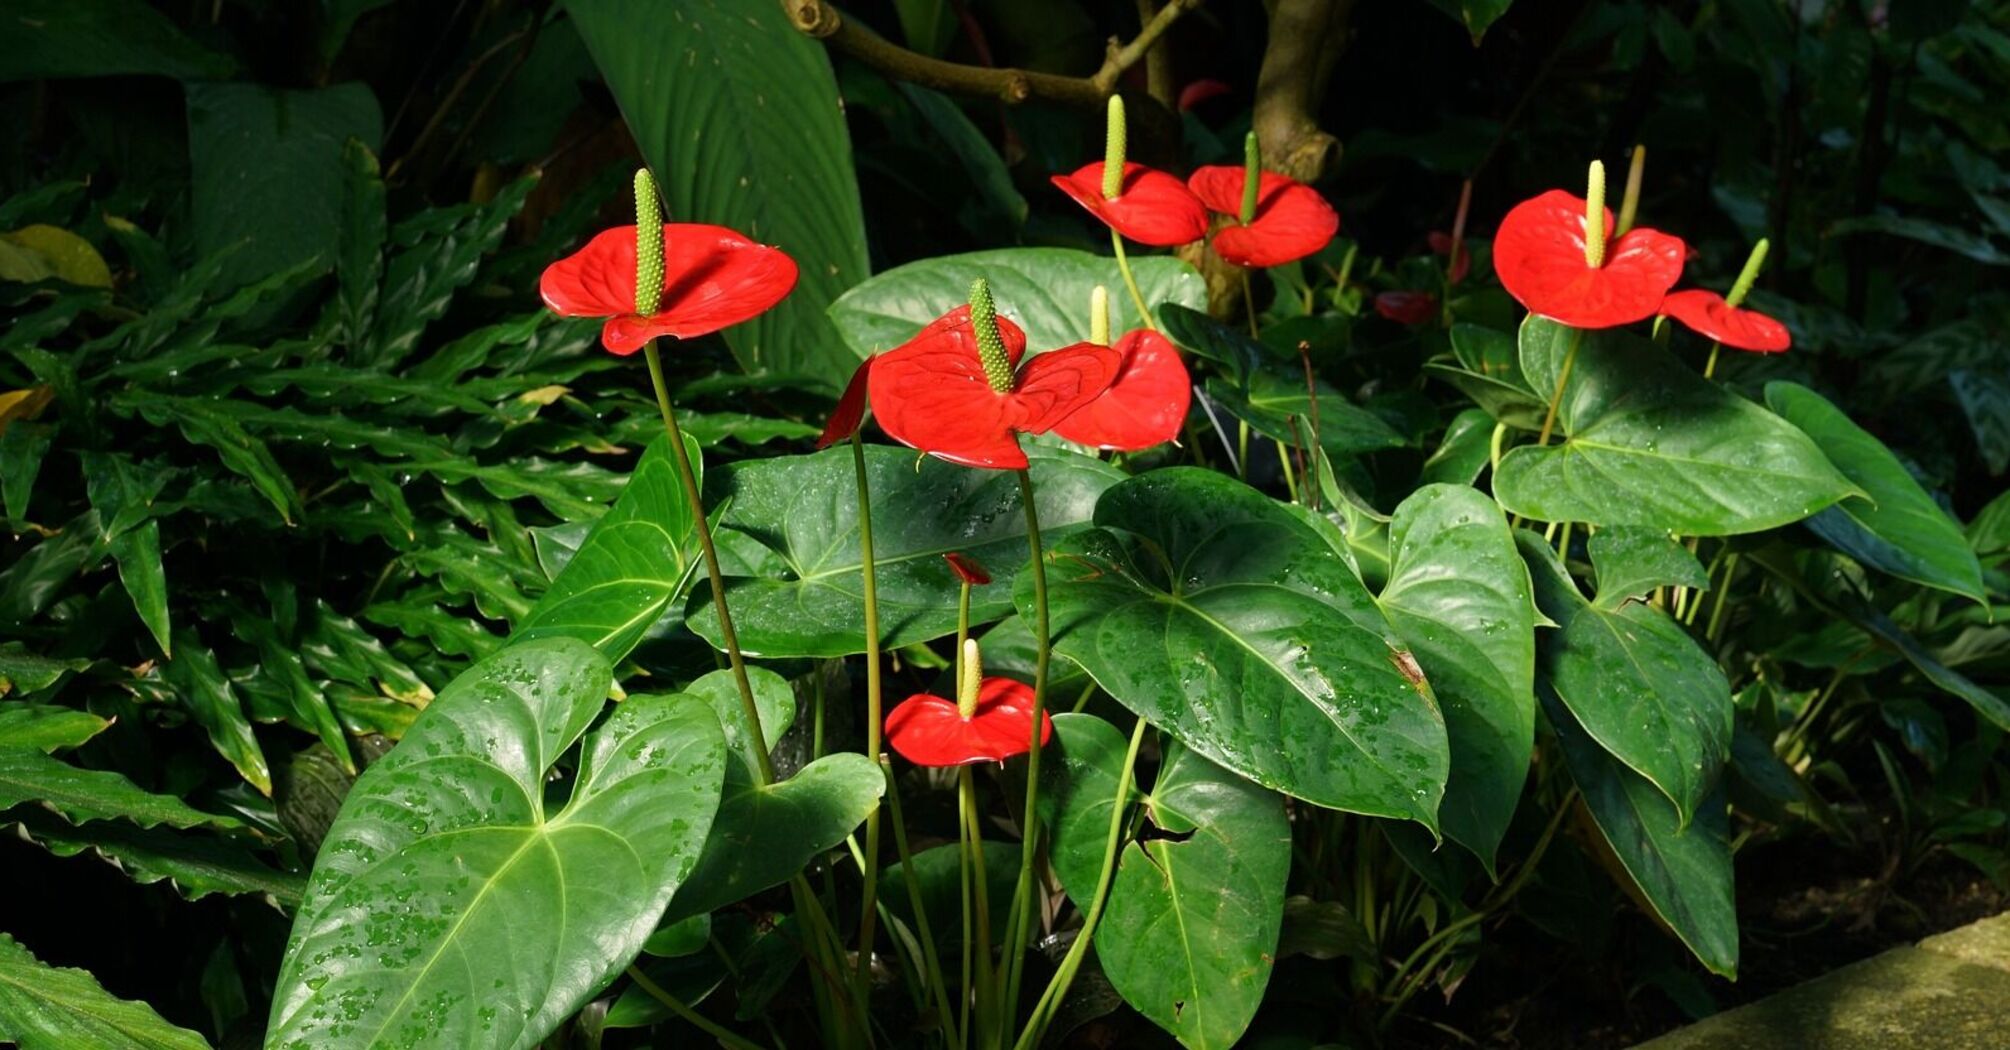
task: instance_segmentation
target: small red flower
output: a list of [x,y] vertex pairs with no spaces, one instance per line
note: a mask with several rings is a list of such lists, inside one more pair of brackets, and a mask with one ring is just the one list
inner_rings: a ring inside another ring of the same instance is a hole
[[1017,440],[1017,433],[1045,433],[1102,393],[1118,373],[1123,357],[1111,348],[1085,343],[1042,353],[1020,363],[1027,342],[1024,331],[1004,317],[997,318],[1002,343],[1014,372],[1010,389],[999,393],[987,381],[968,304],[937,318],[907,343],[876,358],[867,383],[872,410],[881,428],[898,441],[952,463],[986,468],[1025,469],[1029,463]]
[[1228,94],[1232,88],[1226,83],[1217,79],[1200,79],[1187,84],[1180,92],[1177,98],[1176,108],[1180,113],[1189,112],[1208,100]]
[[1423,292],[1398,290],[1378,293],[1373,300],[1374,309],[1380,316],[1404,325],[1420,325],[1430,323],[1438,316],[1438,302],[1434,295]]
[[1427,236],[1429,247],[1436,254],[1449,256],[1448,283],[1459,284],[1470,271],[1471,251],[1460,241],[1455,241],[1451,234],[1441,231],[1431,231]]
[[[1647,228],[1636,228],[1608,244],[1602,267],[1591,267],[1586,260],[1586,200],[1563,190],[1552,190],[1516,206],[1504,218],[1493,242],[1493,267],[1505,289],[1533,313],[1571,327],[1598,329],[1626,324],[1652,316],[1681,273],[1687,245],[1680,238]],[[1600,236],[1608,236],[1613,224],[1612,213],[1606,208]]]
[[[900,754],[918,766],[945,767],[1001,761],[1030,750],[1034,694],[1031,686],[1005,677],[984,678],[972,716],[965,719],[954,701],[929,694],[916,694],[894,708],[885,721],[887,742]],[[1051,718],[1041,712],[1041,741],[1043,748],[1052,737]]]
[[1102,191],[1104,162],[1096,160],[1067,175],[1052,175],[1051,181],[1091,213],[1127,239],[1150,246],[1165,247],[1181,245],[1200,239],[1206,234],[1208,220],[1205,206],[1174,176],[1130,161],[1124,164],[1119,196],[1105,199]]
[[850,438],[862,424],[866,405],[866,391],[869,374],[876,355],[867,357],[857,368],[848,383],[816,444],[816,448],[820,450]]
[[1159,333],[1141,328],[1123,335],[1112,348],[1123,359],[1115,378],[1101,395],[1057,424],[1053,432],[1069,441],[1104,449],[1135,451],[1176,439],[1184,424],[1191,399],[1191,379],[1174,345]]
[[963,583],[973,586],[982,586],[992,582],[992,578],[980,563],[970,556],[955,551],[943,555],[949,566]]
[[1659,313],[1672,317],[1694,331],[1726,346],[1749,351],[1767,353],[1782,352],[1791,348],[1791,336],[1787,328],[1777,320],[1757,311],[1732,306],[1716,292],[1700,289],[1688,289],[1668,295],[1659,307]]
[[657,336],[695,338],[750,319],[773,307],[793,289],[799,274],[795,262],[780,249],[756,243],[729,229],[708,224],[676,223],[664,225],[664,286],[659,310],[645,317],[635,314],[636,227],[615,227],[597,234],[579,251],[550,265],[541,276],[540,291],[545,304],[561,317],[608,317],[601,334],[604,347],[617,354],[629,355]]
[[[1247,226],[1234,221],[1218,230],[1211,241],[1217,254],[1233,265],[1260,269],[1286,263],[1320,252],[1339,230],[1339,216],[1316,190],[1285,176],[1267,170],[1260,175],[1255,216]],[[1240,216],[1246,175],[1244,166],[1217,165],[1198,168],[1187,181],[1190,189],[1208,209],[1236,219]]]

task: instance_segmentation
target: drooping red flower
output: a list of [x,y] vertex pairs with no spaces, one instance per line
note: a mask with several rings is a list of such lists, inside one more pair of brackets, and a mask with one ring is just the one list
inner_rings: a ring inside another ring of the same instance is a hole
[[1017,433],[1045,433],[1102,393],[1117,375],[1123,359],[1113,348],[1084,343],[1035,355],[1021,363],[1027,339],[1022,329],[1002,316],[996,321],[1013,374],[1010,389],[1000,392],[990,386],[980,354],[968,304],[938,318],[905,344],[876,358],[867,383],[871,408],[882,430],[902,443],[958,465],[1023,470],[1029,463],[1018,442]]
[[1519,204],[1503,218],[1493,244],[1493,266],[1505,289],[1533,313],[1571,327],[1598,329],[1627,324],[1652,316],[1681,273],[1687,247],[1680,238],[1647,228],[1636,228],[1612,240],[1613,214],[1604,208],[1601,236],[1608,239],[1602,266],[1592,267],[1586,259],[1586,200],[1563,190],[1552,190]]
[[1208,221],[1206,208],[1178,178],[1134,162],[1124,162],[1120,192],[1114,199],[1103,196],[1104,161],[1094,161],[1067,175],[1052,175],[1051,181],[1100,220],[1127,239],[1150,246],[1167,247],[1182,245],[1204,237]]
[[1191,380],[1175,346],[1156,331],[1141,329],[1124,334],[1112,347],[1122,358],[1116,377],[1100,396],[1059,422],[1053,429],[1058,436],[1077,443],[1110,450],[1135,451],[1176,439],[1184,424],[1191,399]]
[[540,280],[540,293],[547,306],[562,317],[607,317],[602,333],[603,346],[617,354],[627,356],[658,336],[693,338],[751,319],[774,306],[793,289],[799,273],[795,262],[780,249],[756,243],[732,230],[710,224],[672,223],[664,225],[664,286],[659,309],[645,317],[635,313],[637,257],[636,229],[633,225],[603,230],[575,253],[548,266]]
[[1689,289],[1667,295],[1657,312],[1674,318],[1692,330],[1725,346],[1755,352],[1768,353],[1783,352],[1791,348],[1791,335],[1787,328],[1777,320],[1757,311],[1731,306],[1719,293],[1701,289]]
[[[1263,268],[1280,265],[1320,252],[1339,231],[1339,216],[1315,189],[1275,172],[1261,172],[1255,216],[1247,225],[1233,221],[1217,230],[1211,243],[1222,259],[1238,267]],[[1188,186],[1209,210],[1239,219],[1247,170],[1243,166],[1218,165],[1199,168],[1189,177]]]
[[837,442],[849,439],[862,424],[867,401],[866,390],[870,370],[876,355],[866,357],[854,372],[816,443],[816,448],[821,450]]
[[1420,325],[1430,323],[1438,316],[1438,304],[1436,296],[1425,292],[1397,290],[1378,293],[1373,300],[1373,306],[1378,315],[1404,325]]
[[986,569],[974,557],[958,552],[950,552],[943,555],[945,560],[953,571],[963,583],[973,586],[982,586],[992,582],[992,578]]
[[1192,82],[1184,86],[1178,94],[1176,107],[1179,112],[1189,112],[1208,100],[1228,94],[1232,89],[1228,84],[1218,79],[1204,78]]
[[[1001,761],[1030,750],[1034,689],[1023,683],[1003,677],[983,678],[973,716],[965,719],[954,701],[930,694],[916,694],[894,708],[887,717],[885,727],[887,742],[904,757],[919,766],[946,767]],[[1043,748],[1052,737],[1052,722],[1044,711],[1041,715],[1041,741]]]

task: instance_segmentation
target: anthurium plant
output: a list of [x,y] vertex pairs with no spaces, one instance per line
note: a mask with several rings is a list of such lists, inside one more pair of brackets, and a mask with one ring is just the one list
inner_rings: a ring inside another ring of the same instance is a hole
[[[684,1045],[1036,1050],[1122,1012],[1122,1044],[1225,1048],[1266,1032],[1352,1046],[1400,1039],[1421,1005],[1504,963],[1488,946],[1528,928],[1580,949],[1623,914],[1670,988],[1740,973],[1740,853],[1789,824],[1851,834],[1821,784],[1847,781],[1826,749],[1882,720],[1876,756],[1895,784],[1903,752],[1988,794],[2010,710],[1999,680],[2010,503],[2000,496],[1968,525],[1830,388],[1761,370],[1802,353],[1800,308],[1757,289],[1773,244],[1754,237],[1741,268],[1700,262],[1663,200],[1640,147],[1617,179],[1586,157],[1584,186],[1532,187],[1487,230],[1468,223],[1471,183],[1434,251],[1392,267],[1369,259],[1313,175],[1244,134],[1240,162],[1151,166],[1132,156],[1125,91],[1090,79],[1105,155],[1039,184],[1096,250],[1028,246],[935,254],[864,276],[780,210],[735,211],[699,136],[648,137],[668,102],[646,77],[620,99],[646,155],[507,256],[485,261],[536,180],[385,228],[386,176],[362,141],[343,146],[338,253],[223,293],[231,252],[162,282],[148,313],[125,309],[76,271],[42,276],[6,335],[0,489],[17,535],[0,579],[0,817],[57,856],[91,852],[188,895],[262,898],[270,968],[247,981],[231,948],[202,965],[203,986],[239,989],[224,1030],[275,1049]],[[35,1047],[206,1045],[203,1037],[0,935],[0,1037]],[[1952,844],[1980,871],[2010,875],[1985,819],[1945,820],[1936,802],[1894,857]],[[230,783],[122,766],[148,724],[197,738]],[[579,36],[604,67],[620,62],[618,4],[576,4]],[[325,273],[319,341],[241,344],[306,311]],[[495,318],[422,355],[427,325],[485,310]],[[797,26],[845,41],[834,9],[784,4]],[[143,661],[102,656],[92,640],[128,620]],[[763,4],[785,55],[822,55]],[[137,260],[159,251],[150,234],[103,218]],[[1132,63],[1192,2],[1147,18]],[[587,448],[621,469],[553,458]],[[783,160],[760,177],[812,179]],[[491,300],[447,310],[463,287]]]

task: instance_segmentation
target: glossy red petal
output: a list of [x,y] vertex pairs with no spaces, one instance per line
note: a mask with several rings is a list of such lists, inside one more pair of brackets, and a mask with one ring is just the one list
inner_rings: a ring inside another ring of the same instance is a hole
[[[878,356],[869,372],[867,386],[871,409],[882,431],[900,442],[957,464],[1005,469],[1024,468],[1028,463],[1011,424],[1011,395],[994,392],[987,383],[964,307],[959,325],[952,316],[940,319],[900,348]],[[1000,320],[1009,354],[1015,341],[1023,349],[1024,333]]]
[[1428,293],[1412,291],[1390,291],[1377,294],[1373,301],[1374,310],[1382,317],[1406,325],[1419,325],[1429,323],[1438,316],[1438,306],[1436,297]]
[[[1010,679],[993,677],[983,680],[974,717],[964,720],[953,701],[928,694],[917,694],[895,707],[886,720],[886,740],[899,754],[918,765],[940,767],[1002,761],[1030,749],[1033,695],[1032,687]],[[1043,711],[1041,731],[1042,746],[1051,740],[1052,723]]]
[[[1260,174],[1257,209],[1250,225],[1232,223],[1217,230],[1212,243],[1217,254],[1233,265],[1256,268],[1280,265],[1317,253],[1329,244],[1339,229],[1339,216],[1316,190],[1282,175],[1267,171]],[[1235,218],[1240,215],[1245,175],[1244,167],[1219,165],[1200,168],[1190,176],[1188,185],[1209,209]]]
[[[968,303],[958,306],[927,324],[912,338],[897,350],[924,343],[940,348],[942,338],[952,338],[956,347],[970,356],[972,360],[977,360],[977,345],[974,332],[970,324]],[[1027,343],[1027,336],[1023,329],[1008,317],[1001,314],[996,317],[1001,339],[1011,363],[1016,366],[1023,356]]]
[[1134,162],[1126,162],[1121,192],[1116,199],[1106,199],[1102,193],[1103,162],[1094,161],[1069,174],[1052,176],[1052,182],[1094,215],[1129,240],[1151,246],[1167,247],[1187,244],[1205,236],[1208,220],[1206,210],[1178,178]]
[[943,556],[953,572],[963,582],[976,587],[992,583],[992,578],[980,563],[971,556],[956,552],[950,552]]
[[1784,325],[1763,313],[1730,306],[1720,294],[1708,290],[1692,289],[1669,294],[1658,312],[1674,318],[1692,330],[1725,346],[1755,352],[1770,353],[1787,351],[1791,346],[1791,334]]
[[850,438],[862,424],[867,400],[867,383],[874,357],[869,355],[854,372],[816,443],[816,448],[821,449]]
[[1070,441],[1105,449],[1136,451],[1176,439],[1184,423],[1191,399],[1191,380],[1175,346],[1156,332],[1139,329],[1123,335],[1112,348],[1123,358],[1115,379],[1100,396],[1056,425],[1052,432]]
[[549,308],[562,316],[599,316],[613,318],[603,329],[603,341],[609,350],[622,354],[631,353],[650,339],[662,336],[688,338],[707,334],[752,318],[774,306],[792,290],[799,274],[795,263],[784,251],[754,242],[729,229],[707,224],[665,223],[665,281],[660,310],[644,318],[634,315],[635,227],[605,229],[579,251],[550,265],[540,278],[540,294]]
[[1014,429],[1036,434],[1047,432],[1105,392],[1121,369],[1123,357],[1113,348],[1085,342],[1035,355],[1024,363],[1018,371],[1014,391],[1011,396],[1012,411],[1008,418]]
[[[1601,328],[1627,324],[1653,315],[1681,272],[1687,246],[1677,237],[1639,227],[1609,244],[1604,266],[1593,269],[1584,260],[1586,201],[1562,190],[1552,190],[1517,206],[1503,219],[1493,245],[1493,266],[1504,287],[1531,312],[1572,327]],[[1605,215],[1606,230],[1611,229],[1612,217],[1609,208]]]

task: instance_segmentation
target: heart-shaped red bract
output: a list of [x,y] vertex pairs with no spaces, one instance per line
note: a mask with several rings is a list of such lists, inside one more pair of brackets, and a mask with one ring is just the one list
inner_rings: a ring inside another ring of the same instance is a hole
[[[894,708],[887,717],[885,727],[887,741],[897,752],[918,766],[947,767],[987,762],[999,762],[1030,750],[1034,689],[1023,683],[1003,677],[984,678],[972,718],[964,719],[953,701],[929,694],[916,694]],[[1052,736],[1052,721],[1043,711],[1041,717],[1041,741],[1043,748]]]
[[1723,345],[1747,351],[1766,353],[1783,352],[1791,348],[1791,334],[1783,324],[1761,312],[1730,306],[1719,293],[1700,289],[1691,289],[1669,294],[1660,306],[1660,313],[1674,318],[1692,330]]
[[[1586,201],[1563,190],[1553,190],[1515,206],[1504,218],[1493,243],[1492,264],[1505,289],[1533,313],[1571,327],[1594,329],[1624,325],[1652,316],[1681,274],[1687,247],[1679,237],[1638,227],[1608,244],[1603,266],[1592,268],[1585,260]],[[1603,236],[1612,228],[1612,214],[1605,210]]]
[[956,464],[997,469],[1025,469],[1029,464],[1016,434],[1046,432],[1101,394],[1116,375],[1123,360],[1113,348],[1083,344],[1039,354],[1020,364],[1027,337],[1017,325],[1002,317],[997,320],[1007,356],[1016,367],[1012,390],[995,392],[987,381],[966,304],[927,325],[913,340],[876,358],[867,381],[871,408],[882,430],[900,442]]
[[816,443],[816,448],[821,450],[837,442],[850,438],[862,424],[867,402],[866,388],[874,356],[868,356],[854,372]]
[[1205,236],[1208,221],[1206,209],[1177,177],[1133,162],[1124,163],[1120,195],[1113,199],[1105,198],[1102,193],[1104,162],[1094,161],[1069,174],[1051,176],[1051,181],[1104,223],[1129,240],[1150,246],[1167,247],[1189,243]]
[[[1339,230],[1339,216],[1316,190],[1285,176],[1267,171],[1260,173],[1257,206],[1253,220],[1247,226],[1234,221],[1216,231],[1211,245],[1221,258],[1236,266],[1255,268],[1278,266],[1322,251]],[[1188,187],[1210,210],[1235,218],[1240,217],[1246,173],[1242,166],[1217,165],[1199,168],[1189,177]]]
[[1373,306],[1377,314],[1386,319],[1405,325],[1419,325],[1428,323],[1438,316],[1438,304],[1435,296],[1424,292],[1398,290],[1378,293],[1374,298]]
[[1163,336],[1151,330],[1140,329],[1124,334],[1112,348],[1123,358],[1116,377],[1101,395],[1057,424],[1053,432],[1067,440],[1103,449],[1135,451],[1176,439],[1184,424],[1191,399],[1191,380],[1175,346]]
[[540,294],[548,307],[563,317],[608,317],[602,332],[602,344],[615,354],[628,355],[659,335],[691,339],[753,318],[774,306],[792,290],[799,274],[795,262],[780,249],[756,243],[729,229],[709,224],[673,223],[664,225],[664,287],[659,309],[646,317],[635,314],[636,227],[614,227],[595,236],[579,251],[548,266],[540,280]]

